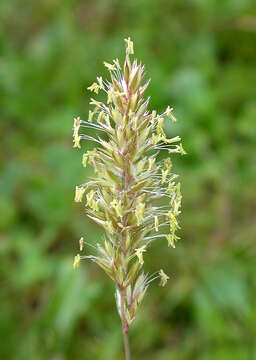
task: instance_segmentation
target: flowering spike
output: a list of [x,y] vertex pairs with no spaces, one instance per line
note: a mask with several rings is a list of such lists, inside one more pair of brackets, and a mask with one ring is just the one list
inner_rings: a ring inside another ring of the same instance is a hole
[[[124,63],[121,67],[117,58],[111,63],[103,62],[110,73],[110,80],[104,81],[100,76],[88,89],[97,94],[101,88],[107,94],[104,102],[91,99],[92,110],[89,111],[88,120],[84,121],[79,118],[75,118],[73,132],[74,147],[80,148],[82,140],[93,141],[96,146],[93,150],[89,150],[82,156],[82,163],[85,168],[87,163],[93,167],[95,175],[88,183],[76,187],[75,202],[84,202],[87,216],[105,230],[106,234],[102,242],[95,247],[96,254],[84,257],[96,263],[116,285],[116,300],[125,333],[136,316],[137,309],[141,302],[152,279],[158,277],[163,287],[169,278],[161,269],[157,276],[152,277],[144,274],[143,270],[144,262],[143,255],[148,248],[152,240],[166,236],[169,246],[174,248],[177,240],[176,232],[179,228],[178,219],[180,212],[181,198],[180,185],[175,182],[177,175],[172,173],[172,164],[170,156],[185,153],[178,136],[168,139],[164,131],[164,121],[166,117],[174,121],[173,109],[168,106],[165,112],[158,115],[156,110],[150,112],[148,108],[149,99],[144,99],[143,94],[151,81],[144,81],[145,73],[144,66],[136,60],[131,61],[129,56],[134,54],[132,39],[126,38],[126,55]],[[81,131],[85,128],[90,128],[99,131],[99,135],[91,136]],[[163,160],[157,158],[159,150],[167,150],[167,157]],[[80,255],[75,255],[74,268],[80,264]],[[170,207],[165,211],[165,206],[158,206],[161,198]],[[82,237],[78,243],[82,252],[84,242]],[[161,229],[161,234],[154,234]],[[83,200],[85,190],[87,194]]]

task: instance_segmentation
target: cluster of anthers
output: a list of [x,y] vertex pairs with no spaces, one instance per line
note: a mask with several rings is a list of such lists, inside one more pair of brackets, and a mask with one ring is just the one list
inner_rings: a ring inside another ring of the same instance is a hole
[[[80,148],[81,139],[88,140],[98,144],[94,149],[83,154],[82,161],[83,166],[87,167],[87,161],[93,168],[96,176],[87,183],[76,187],[75,202],[82,202],[85,197],[86,214],[90,218],[105,229],[106,234],[101,242],[94,246],[85,242],[82,237],[79,242],[80,252],[88,245],[94,248],[95,255],[76,255],[74,263],[75,269],[79,264],[81,259],[89,259],[98,264],[114,282],[116,286],[116,300],[124,331],[127,331],[144,296],[150,282],[157,278],[160,278],[160,285],[164,286],[169,278],[162,269],[151,275],[145,274],[143,270],[144,256],[152,241],[161,238],[165,238],[169,246],[175,248],[175,243],[179,239],[175,232],[179,227],[177,217],[180,212],[181,199],[180,184],[175,181],[177,175],[172,172],[172,163],[170,157],[157,162],[157,156],[160,150],[165,150],[170,154],[176,153],[185,154],[179,136],[168,139],[164,131],[164,120],[168,118],[175,123],[173,109],[168,106],[164,113],[158,115],[156,111],[149,112],[148,108],[149,98],[143,100],[143,95],[149,84],[150,80],[143,84],[144,74],[144,66],[135,59],[131,64],[130,57],[133,53],[133,43],[129,37],[126,41],[126,55],[122,71],[118,59],[113,60],[112,64],[103,62],[110,74],[110,81],[106,81],[99,77],[88,89],[97,94],[102,90],[107,94],[107,103],[99,102],[92,98],[90,103],[95,108],[89,114],[87,122],[79,118],[74,118],[73,139],[75,148]],[[95,129],[106,135],[105,139],[80,133],[80,129]],[[158,199],[167,198],[170,205],[157,205]]]

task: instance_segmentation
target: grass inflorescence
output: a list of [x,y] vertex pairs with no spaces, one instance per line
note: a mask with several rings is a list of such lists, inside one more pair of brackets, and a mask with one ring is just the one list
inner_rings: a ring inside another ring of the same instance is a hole
[[[73,137],[74,147],[80,148],[82,140],[92,141],[97,144],[94,149],[83,154],[82,163],[85,168],[88,163],[94,168],[95,177],[85,184],[76,187],[75,202],[85,202],[87,216],[105,229],[105,235],[102,240],[95,248],[95,253],[82,255],[86,243],[82,237],[79,241],[80,254],[76,255],[74,262],[74,267],[78,266],[81,260],[88,259],[99,265],[115,284],[116,288],[116,303],[121,320],[124,334],[127,334],[130,325],[135,318],[137,310],[144,297],[150,282],[157,278],[160,278],[160,285],[164,286],[169,278],[162,269],[151,275],[146,274],[143,269],[144,265],[144,259],[151,243],[160,238],[167,239],[167,245],[175,248],[175,244],[179,238],[175,233],[179,227],[177,218],[180,212],[181,199],[180,184],[176,182],[177,175],[173,173],[170,155],[175,153],[184,154],[179,135],[169,140],[164,131],[164,120],[176,122],[172,108],[168,107],[162,114],[148,110],[149,98],[144,100],[143,96],[151,80],[144,82],[145,73],[144,66],[136,60],[131,62],[130,58],[134,51],[132,42],[129,37],[126,41],[126,56],[122,68],[117,58],[111,63],[103,62],[110,74],[110,80],[104,80],[100,76],[88,89],[97,94],[101,91],[106,92],[106,103],[101,102],[92,98],[90,102],[94,109],[90,110],[86,121],[79,117],[74,119]],[[158,154],[160,150],[165,150],[169,156],[162,160],[158,161]],[[86,134],[87,128],[99,131],[99,136],[95,137]],[[168,199],[168,205],[157,205],[157,200],[163,198]],[[100,137],[103,131],[107,136],[107,141]],[[126,355],[129,359],[128,348],[126,343]]]

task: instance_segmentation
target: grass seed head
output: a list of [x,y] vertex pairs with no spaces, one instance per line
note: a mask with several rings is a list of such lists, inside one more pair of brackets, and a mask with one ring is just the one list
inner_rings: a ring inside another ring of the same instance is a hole
[[[86,184],[76,187],[75,202],[82,202],[85,194],[85,207],[88,217],[105,229],[106,235],[100,244],[95,247],[95,254],[81,257],[77,254],[74,261],[74,268],[78,267],[81,259],[90,259],[99,265],[116,285],[116,300],[119,313],[122,319],[123,326],[128,327],[135,317],[137,309],[141,303],[150,282],[156,278],[160,278],[160,285],[165,286],[169,278],[162,269],[156,273],[151,275],[145,275],[143,270],[144,264],[143,256],[148,249],[152,241],[161,238],[166,238],[169,246],[174,248],[178,238],[176,232],[179,226],[177,217],[180,213],[181,196],[180,185],[175,182],[177,175],[172,172],[172,163],[169,154],[185,154],[179,136],[168,139],[164,130],[166,118],[176,121],[172,108],[168,106],[164,113],[158,115],[156,110],[150,112],[148,107],[150,98],[144,99],[144,94],[150,82],[145,80],[145,70],[143,65],[136,60],[131,61],[130,56],[134,54],[134,47],[131,38],[126,38],[126,57],[122,66],[116,58],[113,63],[103,62],[109,73],[111,79],[104,81],[101,76],[87,89],[97,94],[101,91],[106,92],[106,102],[91,99],[90,103],[92,107],[86,121],[78,117],[74,119],[73,134],[74,148],[80,148],[82,140],[91,141],[96,145],[95,149],[86,152],[82,158],[82,163],[85,168],[88,162],[94,169],[95,177]],[[80,131],[89,128],[99,132],[99,136],[94,137]],[[166,151],[167,156],[162,162],[156,158],[160,150]],[[169,209],[158,205],[158,199],[165,199],[169,204]],[[80,250],[83,251],[84,241],[82,237],[79,242]],[[105,138],[100,137],[105,132]]]

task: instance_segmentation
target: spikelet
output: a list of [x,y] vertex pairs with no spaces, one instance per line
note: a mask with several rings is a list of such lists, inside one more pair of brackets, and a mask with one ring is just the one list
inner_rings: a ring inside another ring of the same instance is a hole
[[[88,216],[106,231],[106,235],[101,243],[97,245],[95,254],[88,256],[76,255],[74,267],[78,266],[81,259],[90,259],[100,266],[116,285],[116,300],[123,327],[126,331],[135,317],[137,309],[141,303],[150,282],[156,278],[160,278],[160,283],[163,287],[169,278],[162,269],[156,275],[148,276],[143,273],[144,258],[151,242],[157,238],[167,239],[169,247],[174,248],[177,241],[176,231],[179,227],[177,218],[180,213],[181,196],[180,185],[175,182],[177,175],[172,173],[172,163],[168,154],[185,153],[178,136],[168,139],[164,130],[164,125],[167,118],[176,121],[172,108],[168,106],[164,113],[159,114],[154,110],[151,114],[148,108],[149,98],[144,99],[143,95],[150,82],[144,82],[145,71],[143,65],[135,60],[131,62],[130,57],[134,52],[133,43],[129,37],[126,41],[126,56],[122,69],[117,58],[111,63],[103,62],[110,74],[110,81],[104,81],[100,76],[88,89],[96,94],[103,89],[106,93],[106,99],[105,103],[92,99],[90,103],[93,107],[89,112],[88,121],[76,118],[74,124],[74,147],[80,148],[82,140],[92,141],[98,146],[83,155],[82,163],[84,167],[89,163],[93,168],[96,175],[95,179],[76,188],[75,202],[85,201],[85,208]],[[95,137],[81,133],[81,128],[99,130],[99,136]],[[157,206],[155,200],[165,198],[169,205],[169,209],[165,211],[163,206]],[[167,156],[163,161],[158,161],[157,156],[159,150],[166,150]],[[107,136],[107,141],[100,137],[103,131]],[[80,238],[80,250],[83,250],[83,238]]]

